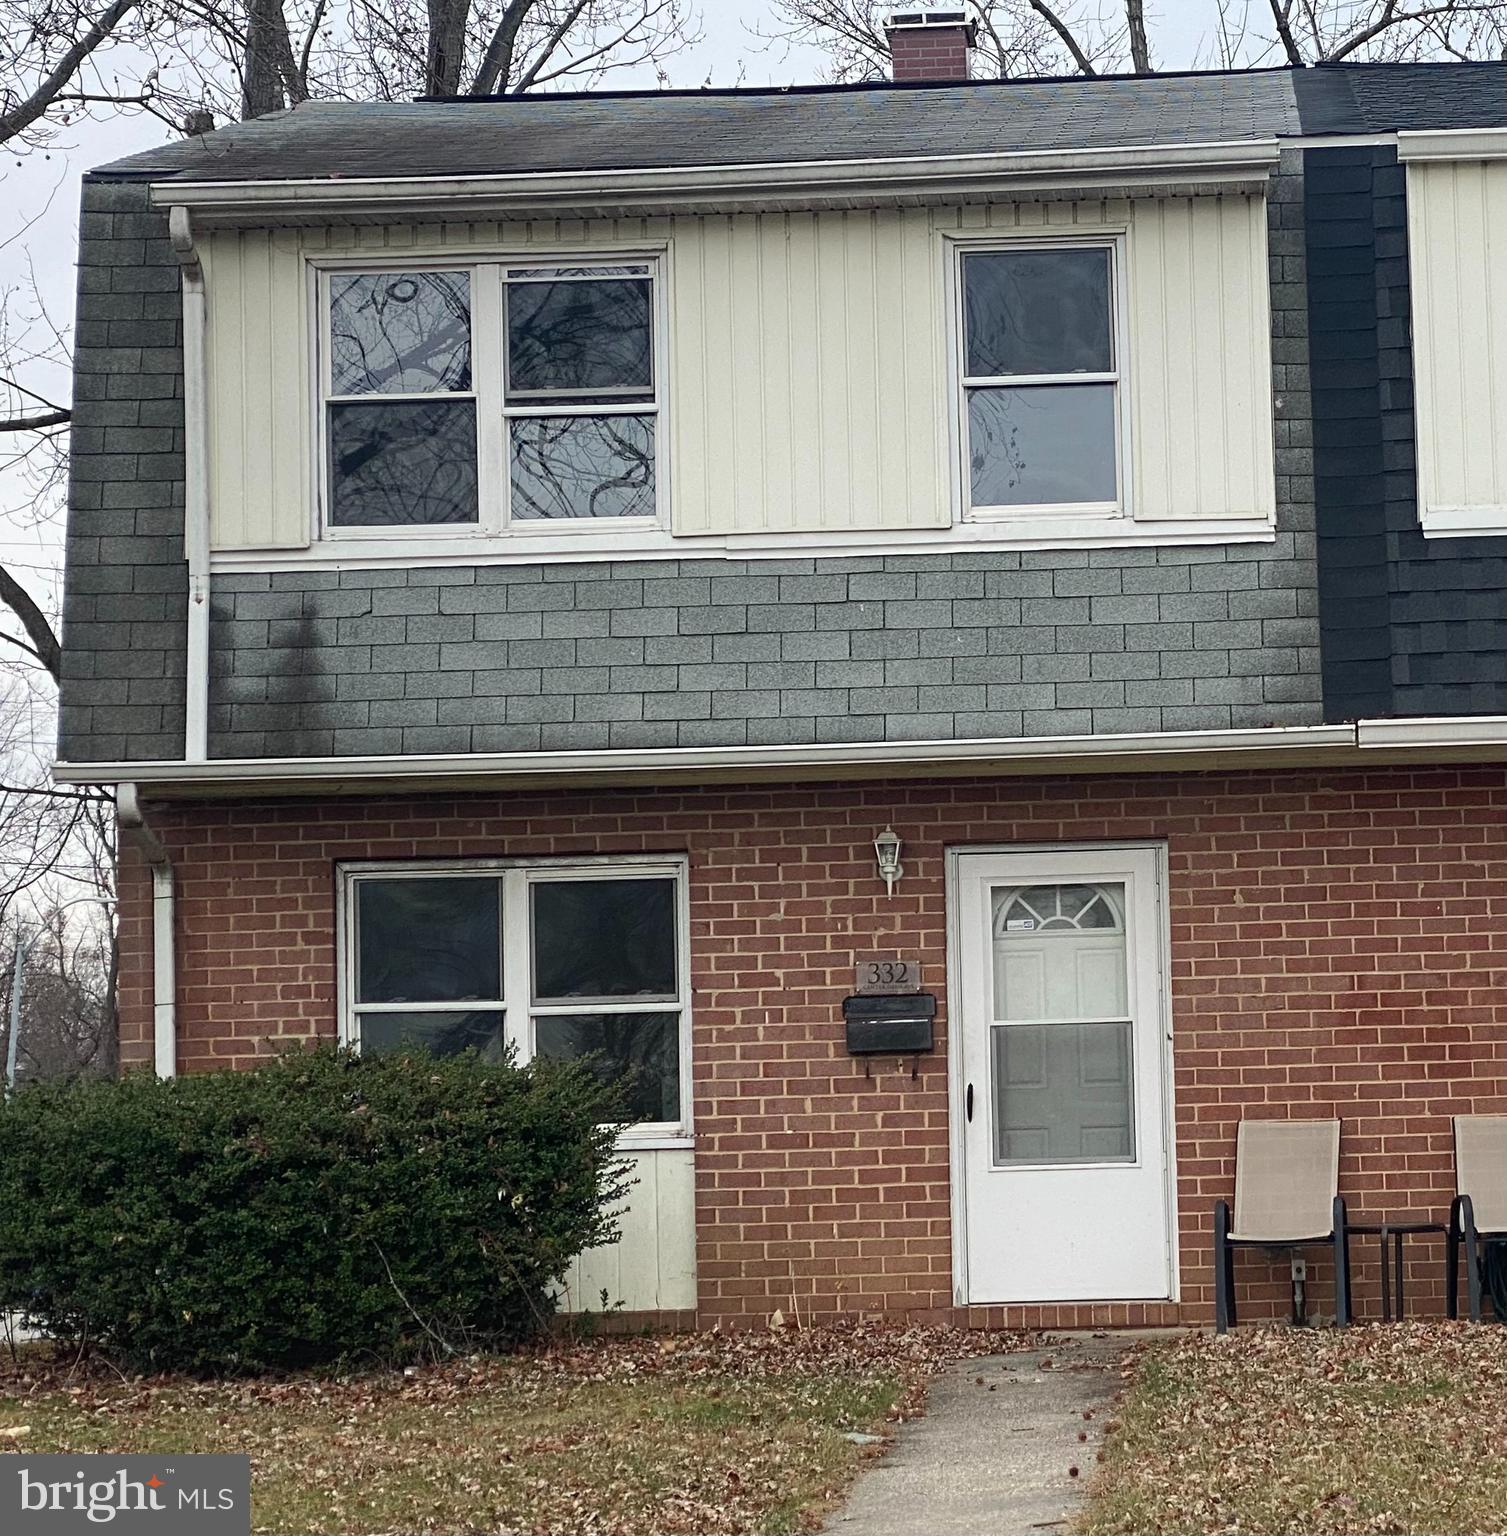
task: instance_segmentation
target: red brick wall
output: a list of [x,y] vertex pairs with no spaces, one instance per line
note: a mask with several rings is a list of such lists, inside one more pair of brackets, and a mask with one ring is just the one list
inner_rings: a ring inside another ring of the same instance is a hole
[[[1232,1191],[1235,1122],[1243,1115],[1343,1118],[1342,1187],[1353,1209],[1443,1216],[1452,1190],[1451,1114],[1507,1108],[1507,778],[1499,768],[1233,774],[507,794],[185,808],[156,815],[179,871],[180,1062],[185,1070],[248,1063],[280,1041],[334,1034],[334,863],[347,859],[688,851],[690,856],[700,1319],[754,1320],[773,1309],[944,1312],[951,1308],[943,850],[971,844],[1168,840],[1182,1305],[980,1309],[975,1320],[1053,1326],[1210,1320],[1210,1205]],[[891,1059],[866,1068],[845,1055],[840,1011],[856,954],[882,949],[918,955],[941,1002],[941,1047],[913,1079]],[[123,877],[121,1004],[126,1060],[147,1062],[151,1029],[149,887],[143,867],[128,855]],[[1280,1314],[1286,1303],[1286,1268],[1242,1254],[1244,1315]],[[1412,1239],[1410,1291],[1420,1307],[1437,1308],[1441,1273],[1437,1239]],[[904,838],[905,877],[890,898],[875,876],[871,838],[888,823]],[[1376,1307],[1373,1240],[1356,1240],[1360,1312]],[[1327,1264],[1311,1265],[1313,1305],[1332,1309]]]
[[959,25],[954,27],[898,28],[889,33],[892,64],[892,78],[898,82],[937,81],[963,81],[969,77],[969,53],[968,28]]

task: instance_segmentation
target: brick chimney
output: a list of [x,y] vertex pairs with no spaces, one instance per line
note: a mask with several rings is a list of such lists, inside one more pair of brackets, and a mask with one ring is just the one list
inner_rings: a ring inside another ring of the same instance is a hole
[[894,10],[886,19],[885,30],[892,56],[892,77],[896,82],[961,81],[969,79],[969,54],[976,41],[977,25],[972,8],[966,5]]

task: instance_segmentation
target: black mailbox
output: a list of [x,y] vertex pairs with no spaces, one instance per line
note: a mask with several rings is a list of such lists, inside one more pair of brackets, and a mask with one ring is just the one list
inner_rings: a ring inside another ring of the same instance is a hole
[[848,1051],[853,1055],[900,1054],[930,1051],[934,1049],[933,1024],[936,1011],[935,995],[921,993],[905,995],[858,995],[846,997],[843,1004]]

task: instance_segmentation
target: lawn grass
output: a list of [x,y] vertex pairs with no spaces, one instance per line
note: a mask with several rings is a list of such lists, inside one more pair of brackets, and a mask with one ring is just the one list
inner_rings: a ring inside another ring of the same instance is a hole
[[245,1452],[252,1456],[254,1530],[291,1536],[386,1536],[390,1533],[524,1533],[528,1536],[783,1533],[807,1529],[841,1497],[870,1449],[847,1436],[877,1434],[918,1406],[927,1378],[947,1359],[1020,1343],[1016,1336],[875,1327],[657,1339],[605,1339],[513,1356],[341,1378],[208,1382],[177,1378],[123,1379],[103,1367],[71,1372],[65,1362],[0,1364],[0,1430],[30,1427],[5,1447],[36,1452]]
[[1263,1329],[1218,1337],[1202,1334],[1147,1345],[1134,1362],[1079,1529],[1080,1536],[1185,1536],[1239,1531],[1244,1536],[1366,1536],[1405,1532],[1412,1536],[1479,1536],[1507,1531],[1507,1338],[1497,1326],[1410,1322],[1325,1330]]

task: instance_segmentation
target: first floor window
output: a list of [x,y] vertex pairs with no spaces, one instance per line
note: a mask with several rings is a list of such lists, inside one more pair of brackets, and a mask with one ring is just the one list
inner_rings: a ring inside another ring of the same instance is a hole
[[677,1129],[685,1124],[683,1071],[688,1025],[685,983],[683,867],[674,862],[569,865],[353,867],[344,871],[346,915],[346,1037],[365,1052],[420,1046],[441,1055],[473,1048],[495,1059],[511,1044],[522,1057],[585,1058],[599,1077],[622,1084],[628,1120],[640,1125]]
[[1118,363],[1115,316],[1115,246],[1109,242],[963,250],[960,254],[962,398],[968,504],[971,510],[1101,510],[1119,505]]
[[[320,274],[326,526],[331,532],[470,527],[485,532],[581,528],[602,521],[650,523],[658,516],[656,464],[661,371],[656,340],[656,268],[652,259],[599,265],[514,266],[496,262],[374,271],[331,269]],[[488,463],[507,466],[500,475],[481,472]]]

